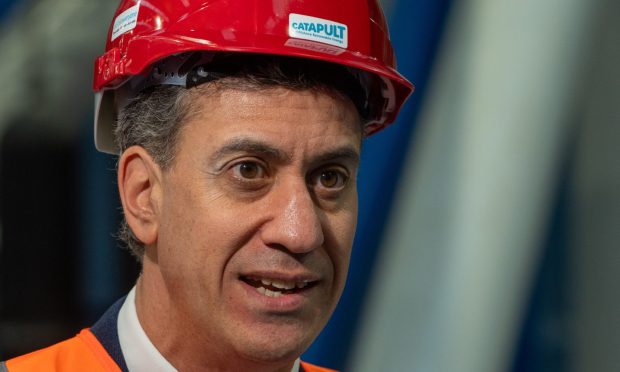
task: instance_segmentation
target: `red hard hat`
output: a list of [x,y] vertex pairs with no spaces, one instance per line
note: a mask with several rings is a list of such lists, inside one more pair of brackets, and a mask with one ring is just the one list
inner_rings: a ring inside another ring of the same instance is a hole
[[149,74],[155,64],[165,58],[192,51],[219,52],[242,52],[289,56],[314,59],[338,64],[379,77],[380,82],[369,95],[368,100],[379,100],[381,106],[379,114],[366,125],[366,133],[371,134],[392,123],[405,100],[413,90],[413,85],[395,70],[395,57],[389,38],[386,21],[377,0],[126,0],[122,0],[108,33],[106,52],[95,61],[94,88],[96,93],[95,116],[95,144],[101,152],[118,153],[113,137],[113,130],[116,119],[118,98],[114,93],[132,78]]

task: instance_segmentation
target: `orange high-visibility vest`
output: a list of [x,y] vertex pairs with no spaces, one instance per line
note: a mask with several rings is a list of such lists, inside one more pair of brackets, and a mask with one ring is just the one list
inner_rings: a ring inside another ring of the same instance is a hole
[[44,349],[39,350],[7,361],[5,366],[9,372],[60,371],[118,372],[122,371],[94,335],[88,329],[84,329],[77,336]]
[[309,363],[301,361],[301,372],[337,372],[337,371],[330,369],[313,365]]
[[[79,371],[98,372],[122,372],[120,368],[93,334],[88,329],[84,329],[75,337],[46,348],[6,361],[6,367],[9,372],[29,372],[42,371],[75,372]],[[320,367],[305,362],[301,362],[301,368],[303,372],[336,372],[333,370]]]
[[[32,372],[39,371],[76,372],[80,371],[97,372],[122,372],[120,368],[93,334],[88,329],[84,329],[77,336],[44,349],[39,350],[7,361],[6,366],[8,372]],[[320,367],[301,361],[301,370],[304,372],[336,372],[333,370]],[[2,368],[0,365],[0,372]]]

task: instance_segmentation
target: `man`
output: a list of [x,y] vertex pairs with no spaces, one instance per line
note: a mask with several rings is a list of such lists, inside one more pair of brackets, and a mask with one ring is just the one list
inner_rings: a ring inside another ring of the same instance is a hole
[[96,109],[96,146],[102,151],[119,154],[118,183],[125,219],[120,235],[143,265],[141,275],[129,295],[115,304],[97,323],[74,338],[5,363],[9,371],[53,370],[82,371],[326,371],[298,359],[326,324],[344,287],[357,216],[356,178],[362,139],[391,123],[413,86],[394,70],[394,60],[381,11],[375,0],[257,1],[150,1],[124,0],[119,7],[109,32],[106,53],[97,60],[95,73]]

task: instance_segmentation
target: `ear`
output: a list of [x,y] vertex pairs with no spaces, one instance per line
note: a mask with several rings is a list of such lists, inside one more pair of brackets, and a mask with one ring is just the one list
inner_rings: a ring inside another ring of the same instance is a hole
[[159,222],[159,207],[161,203],[161,170],[145,149],[139,146],[132,146],[123,152],[119,160],[118,169],[118,188],[126,221],[137,239],[147,246],[153,244],[157,241]]

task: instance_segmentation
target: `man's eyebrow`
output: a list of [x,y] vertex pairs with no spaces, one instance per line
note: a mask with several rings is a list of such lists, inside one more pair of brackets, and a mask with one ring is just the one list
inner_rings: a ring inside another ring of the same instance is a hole
[[289,155],[282,151],[262,141],[244,137],[238,137],[230,140],[212,154],[211,159],[212,161],[216,161],[224,156],[235,153],[244,152],[263,155],[264,156],[277,159],[282,161],[286,161],[290,159]]
[[360,158],[359,151],[355,147],[351,146],[342,146],[344,147],[337,148],[318,155],[312,159],[312,163],[317,164],[323,164],[338,160],[342,160],[350,162],[356,166],[360,163]]
[[[230,154],[242,152],[246,153],[257,154],[284,162],[290,161],[290,157],[287,153],[268,144],[262,141],[245,137],[237,137],[230,140],[212,154],[211,160],[216,161]],[[341,160],[349,161],[355,165],[359,164],[360,158],[359,151],[353,146],[343,146],[332,150],[329,150],[314,157],[310,161],[314,164],[321,164],[328,163],[332,161]]]

